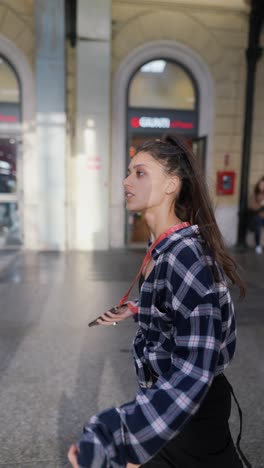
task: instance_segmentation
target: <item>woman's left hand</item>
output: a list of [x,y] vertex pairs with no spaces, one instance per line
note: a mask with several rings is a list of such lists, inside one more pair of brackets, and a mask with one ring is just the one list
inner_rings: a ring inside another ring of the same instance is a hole
[[[79,450],[77,446],[72,444],[68,452],[68,458],[73,468],[78,468],[77,456],[79,452]],[[141,466],[129,463],[126,466],[126,468],[138,468]]]
[[126,306],[128,305],[124,305],[119,307],[113,308],[116,309],[115,312],[111,312],[111,310],[110,310],[106,313],[101,315],[100,318],[97,319],[97,323],[101,325],[105,325],[107,326],[115,324],[124,320],[132,316],[133,314],[131,310]]
[[79,464],[78,466],[77,456],[79,452],[77,445],[72,444],[68,452],[68,459],[70,462],[73,468],[78,468]]

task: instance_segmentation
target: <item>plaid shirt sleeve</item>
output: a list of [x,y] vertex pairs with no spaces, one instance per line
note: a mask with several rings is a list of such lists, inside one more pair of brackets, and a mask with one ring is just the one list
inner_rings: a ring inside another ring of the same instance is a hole
[[[189,248],[176,257],[171,252],[163,259],[159,269],[159,276],[155,280],[160,302],[165,305],[172,324],[174,343],[171,354],[171,364],[166,373],[162,373],[150,388],[138,387],[135,400],[120,407],[109,409],[93,417],[85,428],[83,436],[79,443],[80,453],[78,466],[92,468],[125,467],[128,462],[141,464],[152,458],[170,439],[177,435],[190,417],[196,413],[214,377],[222,341],[222,324],[219,295],[212,290],[212,276],[209,267],[203,266]],[[142,314],[144,320],[144,308]]]

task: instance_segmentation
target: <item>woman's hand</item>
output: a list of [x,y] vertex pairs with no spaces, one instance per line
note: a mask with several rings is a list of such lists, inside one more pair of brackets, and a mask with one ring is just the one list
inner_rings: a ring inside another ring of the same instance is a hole
[[[79,452],[79,450],[77,446],[73,444],[70,448],[68,452],[68,459],[70,462],[73,468],[78,468],[77,456]],[[129,463],[126,466],[126,468],[138,468],[141,466]]]
[[70,448],[68,452],[68,459],[70,462],[73,468],[78,468],[78,465],[77,456],[79,452],[79,450],[78,448],[74,443]]
[[[77,456],[79,452],[79,450],[78,448],[74,443],[70,448],[68,452],[68,459],[70,462],[73,468],[79,468],[78,465]],[[129,463],[126,466],[126,468],[138,468],[141,466]]]
[[110,310],[104,314],[102,314],[100,320],[99,318],[96,323],[108,326],[109,325],[113,325],[113,323],[117,323],[122,321],[132,316],[133,314],[132,312],[127,305],[124,304],[123,306],[119,307],[116,308],[116,312],[111,312],[111,310]]

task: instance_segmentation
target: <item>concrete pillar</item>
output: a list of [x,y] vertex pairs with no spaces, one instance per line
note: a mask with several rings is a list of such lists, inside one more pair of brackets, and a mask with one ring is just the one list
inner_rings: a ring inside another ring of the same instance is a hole
[[37,136],[36,155],[38,166],[38,177],[39,197],[38,204],[39,248],[50,250],[65,250],[65,125],[65,33],[64,0],[35,0],[35,26],[36,48],[36,114]]
[[110,73],[111,51],[111,0],[79,0],[78,7],[77,32],[78,36],[77,49],[77,112],[76,139],[77,143],[75,180],[73,189],[75,193],[75,230],[73,242],[73,248],[85,250],[107,249],[109,245],[108,212],[109,214],[109,131],[110,109]]

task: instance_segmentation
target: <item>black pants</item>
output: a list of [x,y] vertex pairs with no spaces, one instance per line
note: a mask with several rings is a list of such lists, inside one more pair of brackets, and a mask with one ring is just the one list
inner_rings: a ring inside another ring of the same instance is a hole
[[231,410],[231,395],[229,386],[224,376],[220,375],[214,379],[213,383],[200,408],[193,418],[189,421],[180,433],[173,439],[151,460],[142,466],[142,468],[244,468],[240,460],[237,453],[231,436],[228,422]]

